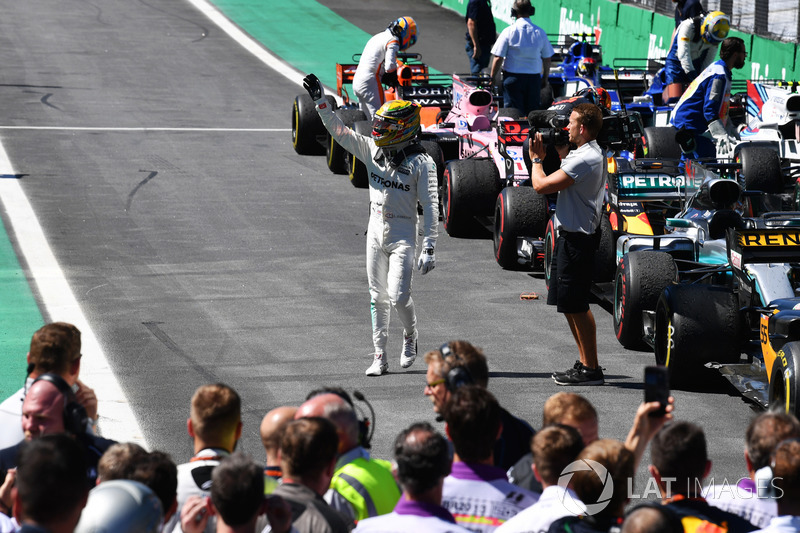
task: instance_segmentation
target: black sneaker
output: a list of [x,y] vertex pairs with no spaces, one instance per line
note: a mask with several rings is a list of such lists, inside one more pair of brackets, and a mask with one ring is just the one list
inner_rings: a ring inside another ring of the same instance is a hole
[[576,360],[573,366],[567,370],[563,372],[553,372],[551,376],[554,380],[559,377],[562,377],[575,371],[580,370],[582,364],[580,360]]
[[604,385],[604,377],[602,369],[599,367],[594,369],[587,367],[581,364],[579,368],[574,368],[561,375],[553,378],[556,384],[561,385]]

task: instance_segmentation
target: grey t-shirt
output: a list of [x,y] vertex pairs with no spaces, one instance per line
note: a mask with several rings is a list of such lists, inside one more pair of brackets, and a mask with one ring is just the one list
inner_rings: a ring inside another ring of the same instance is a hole
[[569,232],[577,232],[593,234],[599,225],[603,203],[607,176],[606,165],[606,159],[602,148],[593,140],[570,152],[562,161],[561,169],[574,180],[574,184],[558,193],[556,212],[556,227]]

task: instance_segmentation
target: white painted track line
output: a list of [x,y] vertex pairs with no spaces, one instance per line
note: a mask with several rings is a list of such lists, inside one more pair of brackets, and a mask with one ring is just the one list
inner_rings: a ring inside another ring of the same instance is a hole
[[[0,141],[0,198],[24,260],[27,264],[40,295],[49,320],[71,322],[82,331],[83,356],[81,370],[81,379],[94,389],[98,398],[101,433],[120,442],[136,442],[148,447],[141,429],[96,337],[52,252],[30,204],[24,194],[8,157]],[[285,63],[252,39],[205,0],[187,0],[233,39],[266,65],[296,84],[302,86],[303,73]],[[1,126],[1,130],[130,131],[221,131],[286,132],[290,129],[171,128],[121,128]],[[326,88],[327,95],[336,92]]]
[[0,144],[0,197],[20,252],[28,266],[29,273],[36,285],[49,321],[64,321],[74,324],[81,332],[82,341],[81,380],[94,389],[98,399],[99,426],[102,434],[121,442],[135,442],[146,445],[141,429],[96,337],[53,254],[36,216],[20,185],[19,180],[14,178],[15,172],[2,144]]

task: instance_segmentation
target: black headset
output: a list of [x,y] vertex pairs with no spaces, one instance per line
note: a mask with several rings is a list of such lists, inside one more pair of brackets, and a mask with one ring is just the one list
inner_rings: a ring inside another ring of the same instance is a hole
[[85,433],[88,417],[86,410],[81,404],[77,402],[75,394],[71,387],[60,375],[52,373],[44,373],[36,378],[30,386],[40,381],[45,381],[54,385],[65,398],[65,402],[63,412],[63,421],[66,432],[75,435]]
[[359,444],[366,449],[371,449],[371,442],[375,429],[375,412],[371,404],[360,391],[354,390],[352,395],[360,402],[365,403],[371,413],[368,417],[361,407],[354,403],[349,393],[344,389],[340,387],[322,387],[311,392],[306,398],[306,400],[323,393],[328,393],[337,395],[350,405],[356,414],[358,422]]
[[[462,386],[474,384],[474,379],[466,367],[461,364],[450,369],[445,377],[445,384],[448,391],[452,393]],[[449,342],[445,342],[439,349],[443,359],[451,364],[461,362],[461,358],[454,354],[450,348]],[[449,357],[453,360],[448,361]]]

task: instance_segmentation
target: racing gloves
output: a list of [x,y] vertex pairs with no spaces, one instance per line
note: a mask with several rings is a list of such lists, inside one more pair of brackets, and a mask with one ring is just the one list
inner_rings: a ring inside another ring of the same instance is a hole
[[725,156],[733,152],[733,147],[738,143],[738,139],[730,134],[721,120],[717,119],[708,124],[708,130],[716,142],[717,154],[719,156]]
[[417,266],[423,275],[434,269],[435,265],[435,257],[434,248],[430,247],[422,248],[422,250],[419,257]]
[[312,73],[303,78],[303,85],[305,89],[308,93],[312,100],[312,101],[316,102],[322,98],[324,94],[324,91],[321,83],[317,77]]
[[389,72],[385,72],[381,77],[381,83],[388,86],[392,87],[396,87],[399,85],[397,73],[397,70]]

